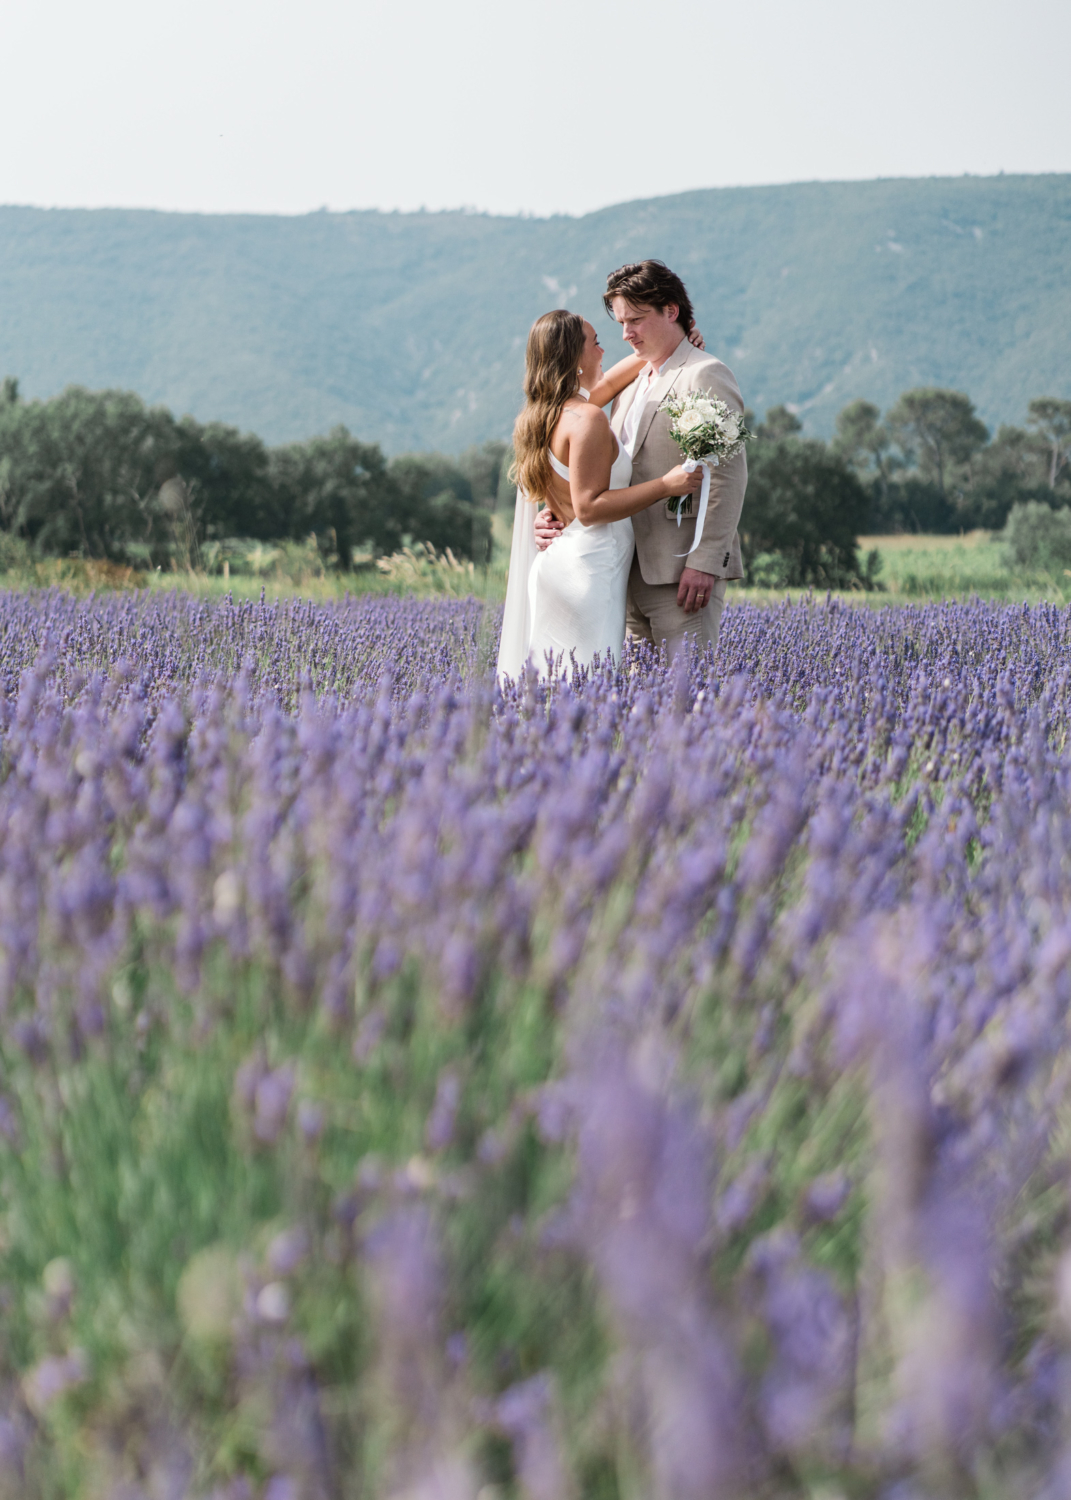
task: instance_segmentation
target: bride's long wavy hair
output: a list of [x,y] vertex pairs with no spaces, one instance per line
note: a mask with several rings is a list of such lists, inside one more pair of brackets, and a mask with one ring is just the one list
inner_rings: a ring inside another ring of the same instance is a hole
[[548,456],[550,440],[566,403],[579,389],[579,365],[585,342],[583,319],[573,312],[560,309],[543,314],[533,325],[527,341],[524,387],[526,403],[515,422],[513,438],[514,457],[509,476],[531,501],[547,500],[552,471]]

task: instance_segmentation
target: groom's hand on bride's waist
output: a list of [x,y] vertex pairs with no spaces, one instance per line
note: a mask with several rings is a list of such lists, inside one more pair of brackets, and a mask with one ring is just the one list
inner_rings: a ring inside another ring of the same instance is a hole
[[556,518],[548,508],[544,508],[537,513],[534,524],[537,548],[541,551],[546,550],[564,528],[562,522]]
[[708,606],[716,579],[713,575],[685,566],[679,581],[676,604],[688,615]]

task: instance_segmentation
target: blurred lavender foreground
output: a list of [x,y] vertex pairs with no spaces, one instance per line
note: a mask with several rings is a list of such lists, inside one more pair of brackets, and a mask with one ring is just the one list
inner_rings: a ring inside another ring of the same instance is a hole
[[494,686],[495,620],[479,603],[363,600],[328,606],[0,594],[0,1497],[508,1500],[730,1500],[734,1497],[1055,1500],[1071,1492],[1071,1053],[1066,1046],[1071,975],[1071,613],[981,604],[872,611],[811,603],[727,612],[719,658],[666,671],[646,653],[580,680]]

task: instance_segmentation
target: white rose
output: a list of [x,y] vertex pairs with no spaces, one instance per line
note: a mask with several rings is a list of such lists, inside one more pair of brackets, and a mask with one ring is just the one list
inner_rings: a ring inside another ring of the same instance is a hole
[[717,417],[717,410],[713,402],[708,399],[700,398],[695,401],[693,409],[702,414],[705,420],[712,421]]
[[685,434],[694,431],[706,424],[707,418],[697,410],[693,409],[685,412],[679,417],[676,424],[678,431]]
[[730,413],[722,418],[719,425],[722,432],[727,441],[734,442],[738,438],[740,429],[740,419],[737,413]]

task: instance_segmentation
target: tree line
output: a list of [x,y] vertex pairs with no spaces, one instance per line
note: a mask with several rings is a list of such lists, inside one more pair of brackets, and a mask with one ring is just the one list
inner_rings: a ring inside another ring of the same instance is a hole
[[[179,418],[129,392],[70,389],[47,401],[23,401],[14,378],[0,383],[0,531],[21,539],[40,555],[94,557],[143,566],[210,566],[225,555],[228,538],[276,543],[314,538],[325,563],[348,570],[358,555],[387,555],[408,542],[424,542],[481,563],[490,557],[492,511],[512,503],[506,443],[488,442],[461,455],[411,454],[387,460],[377,444],[360,441],[342,426],[321,437],[274,447],[224,424]],[[832,441],[804,437],[799,416],[783,405],[770,409],[761,422],[748,415],[757,439],[749,447],[749,484],[741,529],[748,582],[773,585],[866,586],[874,581],[876,560],[859,557],[858,536],[902,531],[935,532],[1002,528],[1015,505],[1041,504],[1055,510],[1071,505],[1071,401],[1043,397],[1031,402],[1025,428],[1002,425],[992,437],[965,394],[922,387],[903,394],[885,415],[867,401],[855,400],[840,411]]]
[[901,532],[942,533],[1003,528],[1015,506],[1040,504],[1055,509],[1071,505],[1071,401],[1045,397],[1030,402],[1026,428],[1002,425],[992,437],[967,395],[947,389],[919,388],[904,393],[884,416],[874,404],[857,399],[840,410],[832,442],[803,438],[800,417],[782,405],[769,410],[763,421],[748,420],[757,438],[748,448],[749,481],[741,530],[748,581],[775,586],[816,584],[832,587],[874,583],[877,558],[860,559],[857,537]]
[[134,393],[70,388],[48,401],[22,401],[14,378],[0,384],[0,529],[26,540],[39,555],[103,558],[143,566],[197,566],[231,537],[276,542],[314,537],[325,560],[347,570],[359,553],[390,554],[412,539],[483,563],[489,555],[491,522],[506,443],[487,443],[455,458],[417,453],[387,461],[377,444],[359,441],[341,426],[324,436],[274,447],[222,423],[201,423],[146,404]]

